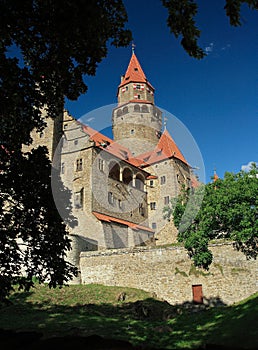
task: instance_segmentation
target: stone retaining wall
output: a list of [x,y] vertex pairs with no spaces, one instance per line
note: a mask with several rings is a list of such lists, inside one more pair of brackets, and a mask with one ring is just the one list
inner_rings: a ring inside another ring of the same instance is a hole
[[213,256],[213,262],[208,271],[195,268],[189,258],[185,249],[181,247],[155,248],[122,249],[90,252],[82,252],[80,258],[81,278],[81,282],[85,284],[96,283],[113,286],[125,286],[142,289],[154,293],[159,297],[164,299],[171,303],[180,303],[193,300],[192,286],[197,285],[201,285],[204,298],[210,299],[219,298],[223,303],[230,304],[239,301],[258,291],[258,260],[247,260],[243,254],[233,249],[232,244],[218,244],[210,246]]

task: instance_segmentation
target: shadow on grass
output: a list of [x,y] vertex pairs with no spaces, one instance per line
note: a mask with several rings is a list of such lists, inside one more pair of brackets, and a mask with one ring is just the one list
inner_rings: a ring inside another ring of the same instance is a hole
[[[54,304],[50,301],[46,300],[36,303],[28,302],[29,293],[17,293],[14,298],[14,304],[1,309],[0,328],[41,332],[46,337],[56,337],[51,339],[41,340],[37,346],[38,350],[51,344],[55,345],[57,341],[61,342],[61,337],[69,337],[63,338],[62,350],[75,348],[75,338],[76,340],[76,349],[87,349],[84,337],[88,337],[88,343],[93,341],[94,345],[89,345],[89,349],[132,349],[131,343],[138,349],[148,349],[152,348],[167,349],[201,348],[212,349],[218,348],[225,349],[255,349],[258,345],[258,334],[256,322],[258,295],[254,296],[241,304],[231,306],[227,306],[218,298],[213,298],[206,300],[206,305],[198,305],[191,303],[172,305],[166,302],[150,298],[129,303],[125,301],[115,304],[77,304],[73,306]],[[103,343],[103,339],[117,339],[114,347]],[[25,349],[30,349],[27,343]]]

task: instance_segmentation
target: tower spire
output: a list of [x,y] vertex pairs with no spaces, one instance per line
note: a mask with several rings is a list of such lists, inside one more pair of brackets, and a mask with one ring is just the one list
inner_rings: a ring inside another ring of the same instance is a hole
[[132,42],[132,53],[133,55],[135,50],[136,44],[135,46],[134,42]]

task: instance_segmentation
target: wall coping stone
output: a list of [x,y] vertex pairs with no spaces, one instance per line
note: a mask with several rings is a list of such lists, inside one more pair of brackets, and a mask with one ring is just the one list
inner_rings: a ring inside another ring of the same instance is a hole
[[[153,247],[150,246],[146,247],[138,247],[128,248],[112,249],[108,249],[96,251],[88,251],[86,252],[84,251],[80,253],[80,257],[87,258],[95,257],[100,256],[104,256],[121,255],[138,253],[145,252],[165,251],[170,250],[186,250],[183,246],[157,247]],[[233,247],[234,243],[235,242],[217,242],[219,243],[215,243],[209,244],[209,247],[224,246],[228,245]]]

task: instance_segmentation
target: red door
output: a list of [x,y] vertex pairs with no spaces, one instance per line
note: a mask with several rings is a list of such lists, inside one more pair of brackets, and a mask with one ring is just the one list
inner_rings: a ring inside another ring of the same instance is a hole
[[192,285],[193,301],[194,303],[201,304],[203,303],[203,298],[202,285],[200,284],[196,285]]

